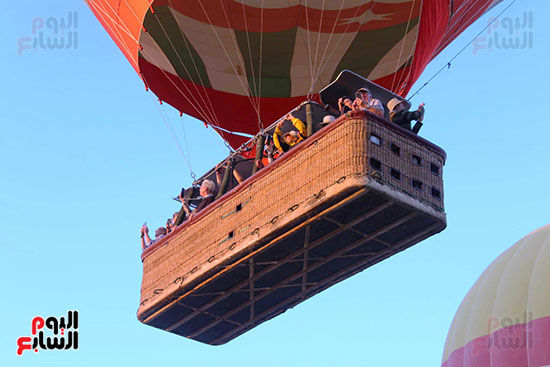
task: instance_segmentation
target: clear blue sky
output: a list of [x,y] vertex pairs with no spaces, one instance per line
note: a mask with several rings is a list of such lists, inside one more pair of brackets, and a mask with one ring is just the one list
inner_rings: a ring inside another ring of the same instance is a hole
[[[139,228],[146,219],[152,227],[160,226],[177,207],[170,198],[190,182],[189,172],[156,107],[151,93],[145,92],[141,81],[83,2],[63,0],[0,1],[1,88],[0,145],[0,293],[0,366],[83,366],[154,365],[255,366],[439,366],[449,325],[464,295],[488,264],[500,253],[524,235],[549,222],[550,155],[549,151],[550,119],[547,110],[550,8],[544,1],[520,0],[505,15],[520,18],[525,10],[534,12],[534,48],[525,50],[467,50],[412,102],[426,102],[427,114],[422,133],[449,153],[444,173],[448,228],[442,233],[351,278],[223,346],[211,347],[140,324],[136,318],[141,277]],[[80,310],[80,350],[67,352],[44,351],[16,356],[16,338],[30,333],[30,321],[34,315],[63,315],[68,309]],[[16,52],[19,37],[30,36],[33,17],[64,17],[70,9],[79,12],[78,49]],[[220,140],[195,119],[183,118],[193,169],[199,174],[219,161],[227,152]],[[485,16],[435,60],[418,83],[423,83],[487,24]],[[181,140],[183,136],[179,115],[166,106],[166,110]],[[511,0],[507,0],[492,11],[497,14]]]

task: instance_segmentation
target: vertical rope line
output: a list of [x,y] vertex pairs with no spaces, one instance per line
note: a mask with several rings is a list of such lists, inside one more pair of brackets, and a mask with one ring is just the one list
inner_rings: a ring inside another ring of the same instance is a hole
[[[313,85],[314,72],[313,69],[312,50],[311,46],[310,29],[308,9],[307,0],[304,0],[304,10],[305,14],[306,26],[307,46],[309,59],[310,77],[311,82],[310,87],[307,94],[308,101],[311,94],[311,85]],[[301,0],[300,0],[300,4],[301,4]]]
[[465,51],[467,47],[471,45],[478,37],[506,12],[517,0],[512,0],[510,4],[505,8],[490,22],[468,43],[453,57],[446,63],[426,82],[412,94],[409,98],[409,100],[416,96],[423,89],[434,79],[446,68],[461,54]]
[[[252,106],[258,115],[257,107],[255,104],[255,102],[251,95],[251,92],[249,82],[245,85],[239,77],[240,82],[248,96]],[[220,0],[220,4],[222,8],[229,30],[233,29],[232,25],[228,17],[227,13],[223,4],[223,0]],[[233,46],[238,54],[242,55],[240,52],[234,31],[231,31],[231,38],[233,42]],[[199,2],[202,7],[202,2],[203,1],[199,0]],[[207,17],[210,23],[210,19],[207,15]],[[236,75],[238,75],[237,71],[235,69]],[[206,13],[203,6],[203,11]],[[230,57],[226,52],[228,58]],[[211,24],[213,28],[213,24],[211,23]],[[220,39],[220,43],[222,43],[221,41]],[[224,49],[225,51],[225,46]],[[245,77],[246,79],[246,74]]]
[[325,6],[325,0],[323,0],[323,2],[321,8],[320,20],[319,25],[315,55],[313,70],[313,74],[309,91],[308,99],[310,99],[311,95],[313,92],[316,79],[317,71],[317,66],[319,50],[320,38],[321,38],[322,26],[324,14]]
[[[345,35],[348,34],[348,31],[350,27],[353,22],[348,22],[346,28],[343,33],[341,33],[340,37],[337,43],[337,44],[341,43]],[[357,6],[355,11],[351,19],[356,18],[361,8],[361,6]],[[330,60],[334,54],[336,50],[336,47],[334,47],[331,52],[328,58],[328,60]],[[366,13],[371,12],[374,7],[376,3],[374,2],[373,2],[370,8],[366,10]],[[357,32],[355,32],[355,36],[359,33],[360,29],[360,26]]]
[[[184,33],[183,28],[179,22],[176,14],[172,13],[180,31],[180,34],[191,57],[191,60],[201,84],[204,93],[213,115],[213,119],[219,126],[219,120],[218,118],[210,97],[209,96],[201,76],[200,75],[195,59],[192,53],[190,48],[189,43]],[[171,8],[176,12],[171,0],[168,0]],[[206,66],[205,69],[206,72]],[[181,63],[181,58],[180,61]]]
[[[316,76],[315,77],[316,80],[319,79],[319,81],[322,85],[324,84],[320,76],[326,65],[324,62],[327,52],[330,47],[330,43],[334,34],[335,34],[336,25],[338,24],[345,0],[341,0],[340,5],[340,7],[336,18],[331,31],[320,62],[318,72]],[[328,59],[327,59],[327,65],[328,63]]]
[[391,89],[393,92],[394,88],[394,84],[397,76],[397,72],[400,68],[403,51],[407,38],[407,34],[409,33],[409,29],[412,16],[414,8],[415,3],[416,5],[416,0],[413,0],[409,14],[409,15],[403,38],[401,45],[400,51],[392,81]]
[[[192,105],[200,116],[203,121],[212,126],[215,127],[219,134],[222,138],[227,147],[227,139],[222,129],[219,129],[218,126],[209,121],[211,120],[205,112],[201,105],[197,103],[197,99],[193,103],[187,96],[180,88],[170,77],[166,71],[161,68],[159,69],[167,80],[172,84],[189,105]],[[101,8],[94,4],[97,8],[101,11],[115,24],[116,24],[115,20],[108,15],[105,8]],[[146,50],[141,50],[145,55],[154,59],[150,55]],[[183,84],[189,95],[193,95],[187,86]],[[118,18],[120,22],[122,20],[116,12],[114,13]],[[115,11],[110,5],[111,10]],[[119,38],[119,42],[123,44]],[[109,27],[111,30],[113,28]]]
[[[196,71],[202,86],[207,101],[210,107],[209,109],[207,108],[203,109],[204,113],[201,113],[201,116],[206,116],[206,112],[210,112],[210,118],[204,118],[204,120],[212,120],[219,124],[217,116],[210,99],[207,93],[206,89],[198,71],[198,68],[192,55],[187,41],[183,33],[181,26],[178,21],[177,17],[174,15],[177,24],[179,29],[180,29],[180,33],[188,51],[191,56],[191,59]],[[124,0],[129,9],[131,9],[131,12],[139,23],[142,22],[128,2],[128,0]],[[186,71],[190,79],[191,79],[190,75],[182,61],[179,55],[179,52],[175,49],[174,45],[170,42],[172,47],[178,56],[180,62]],[[157,21],[161,26],[167,38],[170,40],[160,21],[159,21],[157,17]],[[170,0],[169,0],[170,6],[174,8]],[[197,102],[195,99],[195,104]]]
[[136,42],[136,45],[139,45],[139,43],[132,34],[123,28],[111,17],[107,13],[104,7],[101,7],[94,3],[94,0],[89,0],[89,4],[92,4],[96,9],[104,14],[104,16],[100,15],[103,20],[111,31],[113,35],[124,48],[129,55],[133,55],[131,51],[123,40],[121,34],[116,30],[109,26],[106,21],[106,17],[110,19],[113,24],[117,26],[117,28],[121,28],[126,34]]
[[[187,67],[181,58],[179,51],[177,50],[169,36],[157,12],[155,12],[154,17],[161,28],[169,43],[171,47],[175,53],[180,63],[187,75],[191,82],[196,93],[200,99],[201,103],[207,106],[207,100],[212,110],[206,109],[211,115],[209,119],[211,121],[217,121],[214,117],[213,111],[213,107],[207,93],[205,97],[201,93],[197,85],[193,80],[189,71]],[[201,84],[204,88],[204,83],[197,69],[197,75]],[[205,88],[204,91],[206,92]]]
[[412,73],[415,57],[416,47],[418,43],[418,39],[420,31],[420,25],[422,21],[423,9],[423,4],[424,0],[422,0],[421,6],[421,10],[419,16],[419,20],[417,26],[419,28],[416,37],[413,47],[412,46],[406,61],[411,60],[411,63],[408,68],[407,74],[403,73],[400,75],[398,82],[395,87],[396,91],[392,90],[396,94],[400,94],[405,87],[409,82],[410,77]]
[[[166,71],[161,68],[159,68],[165,77],[171,82],[190,105],[194,106],[196,110],[204,121],[208,121],[210,120],[207,113],[205,111],[197,102],[197,100],[194,102],[191,101],[172,80],[168,75]],[[101,8],[97,8],[102,11],[115,25],[116,21],[107,14],[105,8]],[[116,16],[118,17],[119,21],[123,21],[120,17],[109,4],[109,6]],[[191,92],[185,84],[183,84],[186,89],[191,96],[192,94]],[[144,50],[141,51],[147,56],[150,57],[150,55]]]
[[260,131],[263,127],[263,122],[261,119],[261,112],[262,78],[263,55],[263,35],[264,27],[263,29],[264,21],[264,0],[261,0],[261,10],[260,31],[259,64],[259,84],[258,103],[258,107],[259,125]]
[[194,173],[191,166],[190,162],[183,151],[183,150],[179,141],[167,116],[163,110],[158,106],[157,101],[154,101],[154,97],[150,94],[151,98],[153,98],[153,102],[162,118],[165,125],[173,139],[190,172],[191,175],[195,174]]
[[255,78],[255,73],[251,47],[249,35],[248,22],[247,22],[245,6],[244,2],[241,2],[242,9],[243,13],[243,17],[245,26],[245,31],[247,42],[248,50],[248,54],[250,63],[251,73],[252,73],[253,87],[254,89],[253,94],[256,98],[258,96],[258,92],[256,87]]

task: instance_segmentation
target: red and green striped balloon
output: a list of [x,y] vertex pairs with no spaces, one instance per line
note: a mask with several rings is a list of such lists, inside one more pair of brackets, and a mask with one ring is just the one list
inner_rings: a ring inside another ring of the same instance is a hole
[[[450,42],[499,0],[222,0],[85,0],[94,13],[149,88],[159,97],[183,113],[196,117],[215,127],[251,134],[258,132],[260,120],[268,125],[304,100],[318,98],[317,93],[345,68],[360,74],[397,93],[405,95],[430,61]],[[244,138],[218,130],[233,147],[239,146]]]

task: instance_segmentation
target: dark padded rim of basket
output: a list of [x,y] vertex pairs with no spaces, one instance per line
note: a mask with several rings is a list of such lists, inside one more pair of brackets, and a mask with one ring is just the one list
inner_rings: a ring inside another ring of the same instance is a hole
[[350,119],[342,115],[332,123],[320,130],[275,161],[248,178],[239,185],[209,205],[191,220],[184,223],[174,230],[174,231],[143,251],[141,257],[142,261],[150,254],[174,237],[186,227],[191,225],[214,210],[219,205],[230,199],[233,195],[245,189],[268,174],[293,156],[298,154],[316,141],[330,132],[343,123],[348,120],[365,119],[375,122],[411,140],[441,156],[445,162],[446,158],[446,153],[442,148],[415,134],[410,131],[390,122],[383,118],[366,111],[354,111]]

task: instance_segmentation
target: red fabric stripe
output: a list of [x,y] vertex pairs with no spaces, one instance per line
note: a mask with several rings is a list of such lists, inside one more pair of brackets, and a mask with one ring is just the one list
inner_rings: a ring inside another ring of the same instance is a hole
[[[315,32],[332,33],[349,33],[388,27],[407,22],[411,13],[412,2],[389,4],[365,1],[361,6],[339,10],[325,10],[315,9],[299,5],[284,8],[268,9],[263,10],[263,25],[261,20],[262,12],[260,8],[248,6],[233,0],[227,0],[223,2],[223,9],[221,1],[189,0],[182,1],[170,0],[155,0],[153,6],[169,6],[181,13],[195,20],[220,27],[252,32],[275,32],[287,30],[297,26]],[[347,19],[359,17],[368,13],[382,15],[387,15],[388,20],[374,20],[362,25],[358,22],[348,23]],[[418,17],[420,10],[420,1],[416,0],[412,14],[413,18]]]
[[433,57],[434,52],[440,43],[447,26],[449,18],[449,0],[431,0],[429,1],[423,1],[419,32],[413,62],[411,74],[407,85],[404,90],[400,93],[403,97],[407,94],[414,83],[420,76],[429,62]]
[[476,338],[464,346],[450,353],[448,360],[442,363],[442,367],[489,367],[493,366],[506,367],[538,367],[550,364],[550,317],[544,317],[526,323],[518,324],[500,329],[490,334]]
[[[219,118],[219,126],[231,131],[253,134],[258,133],[258,119],[248,97],[224,92],[204,87],[182,79],[174,75],[164,72],[159,68],[139,57],[139,65],[148,85],[160,99],[170,104],[180,111],[203,121],[203,115],[188,101],[206,101],[210,100],[214,108],[215,115]],[[261,115],[263,121],[266,127],[305,100],[305,96],[289,98],[261,98]],[[231,146],[237,148],[249,138],[225,133],[219,135],[224,135]],[[201,105],[203,110],[210,110],[210,105]],[[182,96],[183,92],[186,97]]]
[[455,12],[451,19],[451,23],[444,35],[442,40],[438,48],[434,53],[433,57],[437,56],[441,51],[476,20],[483,15],[491,4],[492,0],[462,0],[458,5],[455,0]]

